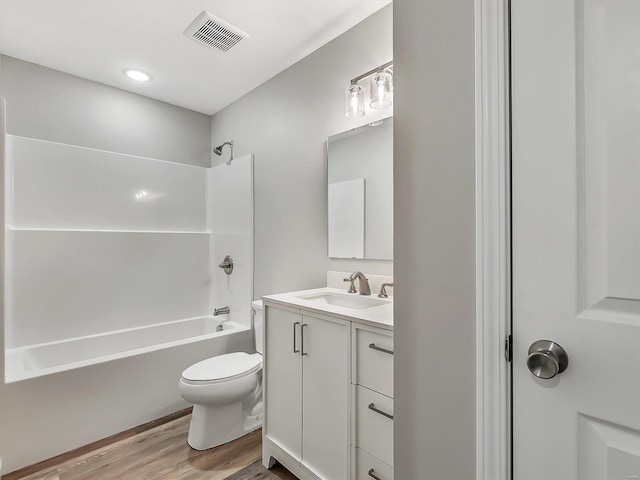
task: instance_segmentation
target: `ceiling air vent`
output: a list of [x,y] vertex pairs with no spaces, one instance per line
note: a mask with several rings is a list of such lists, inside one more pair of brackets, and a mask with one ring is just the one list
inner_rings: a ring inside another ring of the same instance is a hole
[[203,11],[187,28],[183,34],[199,43],[222,52],[226,52],[238,43],[242,39],[250,36],[243,31],[206,11]]

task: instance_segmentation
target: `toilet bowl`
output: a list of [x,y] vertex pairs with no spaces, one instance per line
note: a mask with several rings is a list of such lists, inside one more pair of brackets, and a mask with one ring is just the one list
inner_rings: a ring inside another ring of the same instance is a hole
[[254,324],[257,353],[249,354],[242,352],[234,352],[212,357],[199,362],[184,370],[179,382],[179,389],[183,398],[194,405],[189,429],[188,442],[191,447],[197,450],[204,450],[226,443],[260,427],[262,423],[262,364],[263,310],[262,301],[256,301],[252,303],[254,314]]

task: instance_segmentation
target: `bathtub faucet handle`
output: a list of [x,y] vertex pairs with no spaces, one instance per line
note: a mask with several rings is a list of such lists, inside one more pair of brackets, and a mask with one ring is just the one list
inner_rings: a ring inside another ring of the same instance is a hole
[[233,271],[234,265],[232,257],[230,255],[226,255],[223,260],[224,261],[217,266],[222,269],[228,275],[230,275]]
[[230,307],[228,306],[224,306],[226,307],[216,308],[214,309],[213,316],[217,316],[223,314],[229,314],[230,312]]

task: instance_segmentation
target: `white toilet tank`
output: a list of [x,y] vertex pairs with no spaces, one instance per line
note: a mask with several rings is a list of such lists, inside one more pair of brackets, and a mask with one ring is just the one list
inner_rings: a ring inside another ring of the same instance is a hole
[[254,314],[255,344],[256,350],[259,354],[263,354],[264,348],[264,308],[262,300],[257,300],[252,302],[252,307]]

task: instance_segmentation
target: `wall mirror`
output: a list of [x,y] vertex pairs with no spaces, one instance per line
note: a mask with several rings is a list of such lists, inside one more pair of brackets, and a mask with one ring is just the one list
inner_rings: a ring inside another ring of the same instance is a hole
[[328,257],[339,258],[392,260],[393,248],[393,133],[392,116],[383,120],[331,136],[327,141],[328,191]]

